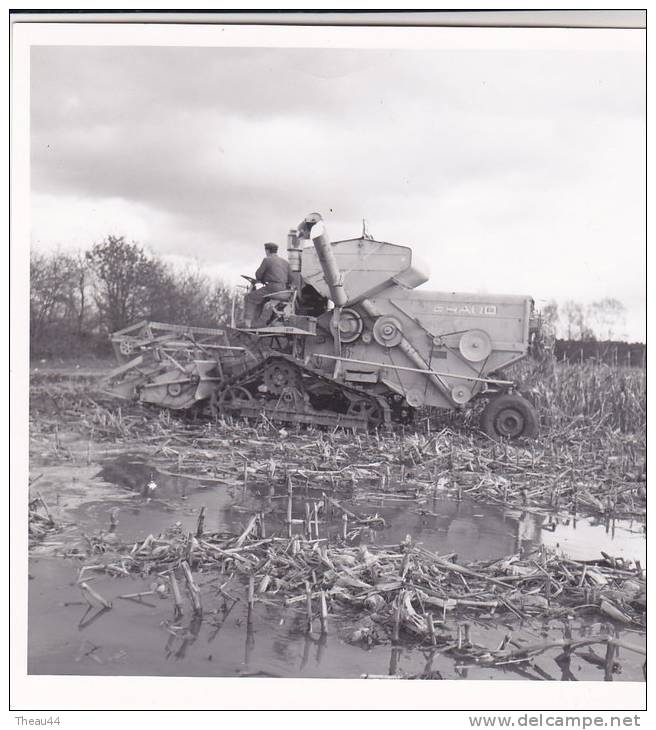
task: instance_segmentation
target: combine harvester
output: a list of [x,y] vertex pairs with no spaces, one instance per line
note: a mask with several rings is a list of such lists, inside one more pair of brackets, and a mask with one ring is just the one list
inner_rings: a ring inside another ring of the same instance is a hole
[[113,395],[173,409],[210,408],[214,416],[263,417],[272,421],[363,428],[410,422],[417,408],[461,409],[476,397],[489,399],[481,415],[481,429],[494,438],[534,437],[539,423],[533,406],[516,392],[516,383],[503,377],[503,369],[527,356],[539,333],[539,320],[534,314],[531,296],[493,296],[417,290],[429,278],[414,260],[411,248],[363,237],[330,243],[321,215],[313,212],[288,234],[288,259],[294,280],[290,290],[271,295],[263,309],[264,326],[253,330],[232,326],[220,329],[141,322],[111,335],[120,366],[106,376],[105,391]]

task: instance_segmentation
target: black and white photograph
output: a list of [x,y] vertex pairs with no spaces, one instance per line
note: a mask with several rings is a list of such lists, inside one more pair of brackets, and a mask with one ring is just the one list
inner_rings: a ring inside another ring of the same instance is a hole
[[[228,678],[244,698],[261,685],[274,697],[289,680],[347,680],[350,693],[426,692],[426,707],[472,710],[502,691],[508,710],[522,709],[535,691],[546,708],[645,710],[647,673],[646,258],[646,11],[513,12],[408,14],[396,12],[299,20],[260,13],[147,22],[77,17],[14,18],[12,124],[12,345],[19,378],[11,387],[15,418],[11,496],[13,652],[29,683],[48,678],[69,690],[67,709],[90,707],[75,682],[179,678],[207,688],[206,680]],[[150,708],[175,706],[174,683],[168,691],[144,701]],[[121,708],[120,694],[107,689],[95,709]],[[341,709],[339,690],[330,690],[314,708]]]

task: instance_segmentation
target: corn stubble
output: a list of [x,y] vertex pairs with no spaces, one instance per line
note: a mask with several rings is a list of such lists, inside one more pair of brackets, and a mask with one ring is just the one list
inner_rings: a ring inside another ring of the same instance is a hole
[[[138,439],[143,450],[158,459],[164,473],[242,485],[241,502],[246,502],[247,487],[259,494],[282,495],[264,527],[264,513],[255,509],[238,534],[206,532],[201,511],[195,534],[175,528],[126,545],[108,544],[107,550],[120,557],[115,565],[97,562],[104,549],[103,535],[87,538],[87,549],[73,553],[116,578],[127,573],[167,579],[173,614],[220,615],[211,598],[218,596],[231,612],[234,601],[248,606],[249,624],[257,619],[258,607],[276,605],[305,614],[305,631],[337,632],[349,642],[363,644],[405,642],[434,648],[464,664],[524,666],[526,676],[535,656],[550,651],[569,667],[569,656],[581,656],[603,668],[605,680],[618,671],[618,649],[643,654],[640,646],[617,637],[617,627],[640,633],[645,629],[646,574],[639,562],[602,554],[596,560],[577,561],[544,549],[487,561],[467,562],[429,552],[409,536],[401,545],[361,545],[360,538],[385,524],[378,515],[359,514],[341,503],[352,496],[408,501],[430,516],[432,497],[477,500],[554,519],[593,514],[609,522],[618,517],[645,518],[646,371],[592,364],[522,363],[512,374],[541,415],[541,434],[534,442],[504,443],[489,439],[475,429],[476,408],[457,416],[419,413],[413,425],[388,433],[361,434],[258,423],[197,421],[132,404],[119,409],[93,392],[91,383],[32,383],[30,438],[45,456],[73,460],[90,458],[59,442],[58,429],[75,427],[84,439],[133,447]],[[533,617],[562,619],[563,639],[524,644],[509,634],[497,647],[483,646],[472,639],[471,624],[515,625]],[[57,524],[37,495],[30,504],[31,539],[37,541]],[[572,639],[571,623],[587,615],[605,629]],[[294,517],[291,493],[307,495],[306,513]],[[595,643],[605,649],[605,657],[594,652]],[[308,485],[323,496],[308,496]],[[186,596],[176,583],[186,582]]]

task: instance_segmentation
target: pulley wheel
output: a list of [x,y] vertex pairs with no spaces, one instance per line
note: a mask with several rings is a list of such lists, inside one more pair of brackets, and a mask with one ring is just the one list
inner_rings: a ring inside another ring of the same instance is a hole
[[122,340],[119,345],[119,350],[122,355],[127,356],[131,355],[134,351],[134,343],[129,340]]
[[404,339],[400,321],[392,316],[381,316],[375,322],[373,328],[373,336],[377,343],[385,347],[389,348],[397,346]]
[[478,329],[473,329],[464,333],[460,339],[459,344],[459,348],[460,352],[465,359],[471,362],[479,362],[487,358],[492,351],[492,343],[490,337],[485,331]]
[[358,339],[362,332],[363,328],[363,322],[361,317],[358,312],[352,309],[346,308],[341,311],[338,325],[341,342],[348,344]]
[[461,405],[469,401],[471,397],[471,391],[469,387],[463,384],[458,384],[453,387],[451,391],[451,396],[455,403]]
[[285,362],[274,362],[268,364],[265,369],[263,379],[269,393],[276,395],[280,395],[285,388],[293,388],[298,387],[300,379],[299,374],[295,367]]
[[167,385],[167,392],[169,396],[176,397],[180,395],[182,391],[182,384],[178,382],[174,382]]

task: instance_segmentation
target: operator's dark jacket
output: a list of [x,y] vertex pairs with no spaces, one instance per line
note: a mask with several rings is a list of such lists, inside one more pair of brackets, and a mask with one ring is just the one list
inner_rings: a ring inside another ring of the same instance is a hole
[[290,284],[290,268],[288,262],[277,255],[273,254],[264,258],[257,270],[255,276],[256,280],[266,285],[258,289],[252,289],[245,297],[245,322],[250,325],[255,318],[259,316],[267,295],[286,290]]
[[290,268],[287,261],[276,254],[265,257],[255,273],[256,280],[268,285],[280,285],[280,287],[272,287],[268,291],[281,291],[287,288],[290,282]]

